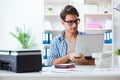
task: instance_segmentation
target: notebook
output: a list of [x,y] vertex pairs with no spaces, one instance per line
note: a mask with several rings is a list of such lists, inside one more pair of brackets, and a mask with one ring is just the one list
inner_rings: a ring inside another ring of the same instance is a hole
[[78,35],[77,37],[76,46],[75,53],[75,57],[80,57],[80,54],[82,54],[86,57],[92,56],[92,53],[98,53],[103,51],[104,38],[104,34],[86,34],[82,35]]

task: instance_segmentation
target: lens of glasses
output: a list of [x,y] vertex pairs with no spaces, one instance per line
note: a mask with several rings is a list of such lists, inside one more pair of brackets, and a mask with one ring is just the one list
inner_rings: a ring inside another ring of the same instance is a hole
[[72,20],[64,21],[70,26],[71,26],[75,23],[77,26],[80,22],[80,19],[75,19],[77,20]]

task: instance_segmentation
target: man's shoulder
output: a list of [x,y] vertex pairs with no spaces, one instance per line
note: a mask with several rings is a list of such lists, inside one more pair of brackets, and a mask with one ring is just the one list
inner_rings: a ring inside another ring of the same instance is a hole
[[78,35],[82,35],[87,33],[86,32],[78,31]]
[[62,41],[63,40],[64,32],[63,30],[59,35],[56,36],[52,39],[55,40]]
[[58,41],[62,40],[62,38],[60,34],[56,36],[52,39],[54,40],[58,40]]

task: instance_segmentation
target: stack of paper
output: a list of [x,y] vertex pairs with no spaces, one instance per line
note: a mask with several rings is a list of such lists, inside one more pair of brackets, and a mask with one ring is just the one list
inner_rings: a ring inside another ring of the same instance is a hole
[[112,64],[112,54],[110,53],[94,53],[93,52],[92,57],[95,58],[95,65],[100,68],[110,68]]

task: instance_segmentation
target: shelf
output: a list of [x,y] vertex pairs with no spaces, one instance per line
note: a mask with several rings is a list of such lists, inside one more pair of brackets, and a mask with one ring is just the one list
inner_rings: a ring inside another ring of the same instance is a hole
[[112,48],[113,44],[104,44],[103,49],[104,52],[110,51],[114,50]]
[[[55,15],[59,15],[60,11],[62,10],[64,6],[70,3],[70,0],[45,0],[44,3],[45,14],[47,14],[48,16],[49,13]],[[49,14],[49,16],[50,16],[50,15]]]
[[43,48],[50,48],[50,44],[43,44],[43,46],[42,44]]
[[[60,12],[64,7],[66,5],[70,4],[70,1],[72,0],[44,0],[44,22],[43,22],[45,25],[45,27],[51,26],[52,29],[63,29],[63,27],[60,27],[63,25],[61,23]],[[45,23],[51,23],[49,25]],[[46,27],[45,29],[47,29]]]
[[[113,27],[113,19],[112,18],[114,18],[112,17],[113,15],[112,14],[86,14],[84,15],[84,25],[85,25],[85,30],[91,30],[91,29],[97,30],[100,29],[100,30],[112,30]],[[95,29],[94,28],[95,28]],[[97,28],[97,29],[96,28]]]
[[55,14],[49,13],[51,14],[46,14],[44,15],[49,17],[51,16],[52,17],[59,17],[59,14]]
[[112,0],[84,0],[84,4],[89,6],[91,6],[87,8],[90,8],[88,10],[91,14],[90,9],[91,7],[92,11],[95,11],[97,13],[107,13],[105,14],[112,12],[112,8],[113,10],[112,5],[113,5],[112,2],[113,4]]
[[112,44],[104,44],[104,46],[112,46]]
[[85,28],[85,30],[92,31],[99,31],[108,32],[112,32],[112,29],[104,29],[98,28],[100,29],[95,29]]
[[84,4],[89,4],[98,3],[100,4],[103,3],[101,4],[105,3],[109,3],[113,0],[84,0]]
[[45,32],[61,32],[63,30],[53,29],[49,30],[51,29],[47,30],[47,29],[43,31]]
[[69,0],[44,0],[46,4],[47,3],[67,3],[71,1]]
[[[59,34],[64,28],[60,23],[60,12],[64,7],[66,4],[70,4],[76,7],[80,13],[81,15],[80,17],[82,21],[81,20],[82,30],[83,30],[88,33],[94,34],[99,33],[112,32],[111,35],[112,33],[112,43],[113,41],[113,28],[114,28],[113,25],[113,0],[76,0],[78,1],[74,0],[44,0],[45,11],[43,12],[45,13],[44,16],[44,22],[50,22],[52,27],[51,30],[46,30],[49,28],[45,28],[47,29],[43,31],[46,32],[52,32],[54,37],[57,34],[53,34],[55,33]],[[107,46],[110,50],[112,45],[113,47],[113,43],[112,44],[105,44],[107,50]],[[48,6],[52,6],[52,10],[50,13],[48,10]],[[81,9],[85,10],[82,13]],[[105,13],[106,10],[109,13]],[[96,25],[97,23],[97,27],[96,29]],[[46,25],[47,27],[49,26],[47,25]]]
[[112,16],[112,14],[110,13],[93,13],[89,14],[84,14],[84,16]]
[[85,29],[86,34],[87,33],[94,34],[99,33],[97,34],[102,34],[106,32],[112,32],[112,30],[110,29]]

